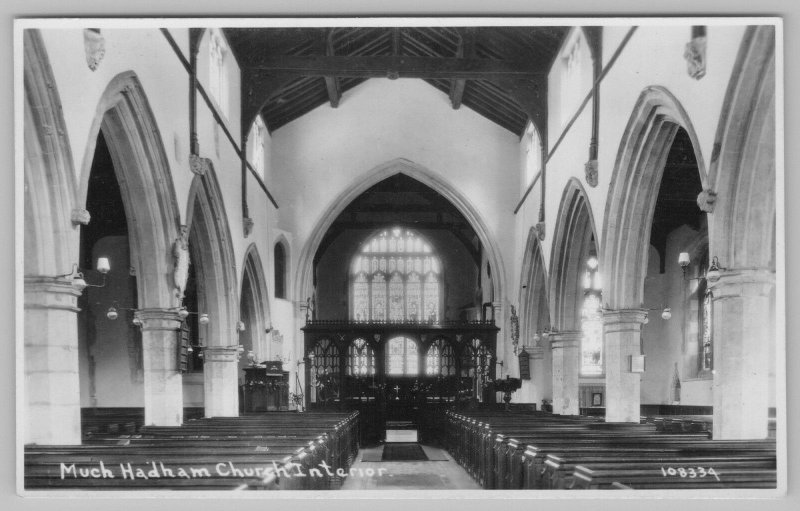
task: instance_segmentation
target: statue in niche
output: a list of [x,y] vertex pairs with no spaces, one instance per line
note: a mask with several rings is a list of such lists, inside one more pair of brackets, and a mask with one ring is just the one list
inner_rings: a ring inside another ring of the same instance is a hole
[[180,225],[180,236],[174,241],[172,250],[173,260],[173,280],[176,297],[180,303],[184,297],[184,293],[188,277],[188,273],[190,261],[189,252],[189,234],[187,225]]

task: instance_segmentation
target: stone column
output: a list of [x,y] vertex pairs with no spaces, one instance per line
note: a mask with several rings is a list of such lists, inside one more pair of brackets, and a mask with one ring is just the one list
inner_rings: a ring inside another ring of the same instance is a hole
[[24,383],[25,405],[25,419],[24,442],[45,445],[81,444],[79,361],[77,315],[77,300],[81,293],[73,288],[70,281],[48,277],[25,277],[24,290],[24,346],[25,378]]
[[583,335],[581,331],[569,331],[567,332],[555,332],[550,334],[550,340],[552,348],[553,366],[553,413],[565,415],[579,415],[579,382],[580,360],[580,342]]
[[538,410],[541,406],[541,401],[545,398],[544,391],[544,380],[550,376],[545,366],[544,353],[544,348],[537,345],[525,349],[530,354],[530,363],[532,390],[530,396],[530,402],[535,403]]
[[182,322],[176,310],[162,309],[142,309],[135,312],[135,317],[140,323],[142,331],[144,385],[145,424],[160,426],[180,426],[183,421],[183,393],[182,376],[179,365],[179,340],[178,331]]
[[774,273],[764,270],[736,270],[723,272],[718,282],[712,284],[713,302],[713,362],[714,366],[713,393],[714,399],[713,414],[713,439],[758,439],[768,437],[768,393],[769,383],[768,342],[775,342],[771,338],[769,324],[777,319],[770,316],[770,296],[774,291]]
[[235,417],[239,415],[238,396],[238,369],[239,351],[237,346],[211,346],[203,349],[204,365],[205,417]]
[[641,328],[647,316],[647,311],[640,309],[622,309],[620,310],[605,310],[603,314],[604,330],[604,346],[606,394],[606,422],[629,422],[638,423],[640,419],[641,389],[641,374],[630,372],[630,356],[641,354]]

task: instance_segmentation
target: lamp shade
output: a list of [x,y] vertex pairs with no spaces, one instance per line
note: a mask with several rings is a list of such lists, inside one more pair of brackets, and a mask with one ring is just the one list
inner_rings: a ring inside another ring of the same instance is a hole
[[87,284],[80,274],[79,275],[73,278],[72,281],[72,286],[75,290],[79,291],[83,291],[87,286]]
[[688,252],[681,252],[679,255],[678,262],[681,267],[685,267],[689,265],[690,263],[690,256]]
[[663,318],[661,319],[667,320],[671,319],[672,315],[671,310],[670,308],[665,308],[662,312],[661,317]]
[[103,274],[110,272],[110,263],[108,257],[99,257],[97,260],[97,265],[96,267],[97,271]]
[[118,313],[115,307],[109,307],[108,311],[107,312],[107,318],[112,321],[117,319],[118,317]]
[[198,321],[200,324],[205,325],[209,323],[209,317],[207,313],[204,313],[200,314]]

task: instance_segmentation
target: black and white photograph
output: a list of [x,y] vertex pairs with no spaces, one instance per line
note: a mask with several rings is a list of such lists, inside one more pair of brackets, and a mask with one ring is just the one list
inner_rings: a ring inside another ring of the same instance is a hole
[[780,17],[657,17],[449,17],[18,18],[14,25],[16,154],[16,348],[17,492],[26,498],[231,495],[266,500],[302,495],[360,498],[493,497],[582,499],[715,497],[775,498],[786,494],[787,470],[783,85],[783,23]]

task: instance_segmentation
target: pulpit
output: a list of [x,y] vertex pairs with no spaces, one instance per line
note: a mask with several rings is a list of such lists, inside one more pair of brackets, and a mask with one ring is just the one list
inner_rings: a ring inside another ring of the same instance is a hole
[[288,410],[289,373],[282,370],[282,363],[278,361],[270,361],[245,368],[244,391],[244,412],[256,412]]

